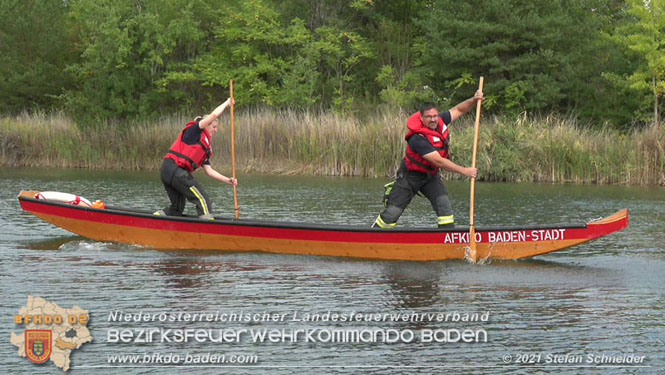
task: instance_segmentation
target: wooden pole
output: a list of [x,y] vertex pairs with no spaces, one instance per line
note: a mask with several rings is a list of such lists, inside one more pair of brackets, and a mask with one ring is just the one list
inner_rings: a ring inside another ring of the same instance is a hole
[[[477,254],[475,236],[474,216],[475,194],[475,184],[476,178],[472,178],[470,190],[470,233],[470,248],[469,259],[472,263],[476,263]],[[476,158],[479,133],[479,126],[481,111],[481,105],[482,101],[478,100],[476,107],[476,113],[472,159],[472,167],[476,169],[477,162]],[[483,91],[484,79],[482,75],[480,78],[478,90]]]
[[[236,179],[236,170],[235,147],[235,141],[234,118],[234,113],[233,92],[234,94],[233,85],[233,80],[230,80],[230,90],[231,106],[230,110],[231,132],[231,142],[232,164],[232,176],[235,181]],[[236,219],[239,219],[239,208],[237,192],[237,186],[233,185],[234,200],[235,214]]]

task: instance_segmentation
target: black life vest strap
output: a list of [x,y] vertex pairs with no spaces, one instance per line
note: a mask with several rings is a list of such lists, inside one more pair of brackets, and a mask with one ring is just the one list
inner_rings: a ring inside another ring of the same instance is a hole
[[195,162],[192,159],[185,155],[175,151],[171,150],[169,150],[168,153],[172,154],[181,158],[185,160],[191,164],[193,168],[193,170],[196,170],[197,166]]
[[430,171],[433,173],[435,172],[437,168],[429,166],[417,160],[408,154],[406,154],[406,156],[412,163],[416,164],[421,167]]

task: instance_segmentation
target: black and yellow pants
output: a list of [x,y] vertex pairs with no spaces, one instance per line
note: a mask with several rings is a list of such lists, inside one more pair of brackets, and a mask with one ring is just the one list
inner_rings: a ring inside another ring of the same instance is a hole
[[205,190],[194,178],[188,171],[177,166],[172,159],[164,159],[160,172],[161,179],[171,203],[168,207],[162,209],[166,215],[181,216],[184,210],[186,201],[189,201],[195,204],[198,216],[202,218],[212,219],[211,202]]
[[454,226],[454,217],[452,208],[447,191],[439,175],[434,175],[411,171],[407,170],[403,163],[397,173],[397,177],[393,186],[392,190],[388,196],[385,210],[381,212],[375,223],[376,226],[386,229],[395,227],[398,219],[416,194],[420,192],[429,199],[433,209],[437,215],[437,225],[440,227],[450,227]]

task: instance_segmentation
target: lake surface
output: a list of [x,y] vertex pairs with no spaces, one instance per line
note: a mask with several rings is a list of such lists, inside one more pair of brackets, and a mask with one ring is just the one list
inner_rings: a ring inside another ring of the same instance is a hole
[[[20,190],[51,190],[69,192],[117,206],[151,209],[162,208],[168,201],[156,172],[118,172],[78,170],[0,169],[0,290],[2,294],[0,333],[0,362],[7,374],[63,374],[51,363],[35,365],[17,355],[17,348],[9,343],[10,331],[21,335],[25,327],[12,322],[29,295],[41,297],[66,309],[76,305],[91,312],[88,327],[94,340],[71,353],[71,374],[224,373],[254,374],[259,373],[479,373],[488,374],[575,373],[608,374],[663,373],[665,365],[665,189],[657,187],[595,186],[477,183],[476,225],[507,225],[581,223],[609,215],[626,206],[630,211],[630,228],[599,240],[560,252],[520,261],[493,261],[479,266],[460,261],[424,262],[383,261],[252,253],[200,253],[169,251],[112,243],[97,243],[71,234],[20,210],[16,196]],[[383,179],[240,175],[238,191],[242,218],[322,223],[370,225],[380,211]],[[211,332],[206,340],[165,341],[157,334],[152,342],[119,342],[114,332],[149,330],[198,330]],[[233,190],[200,174],[198,178],[207,187],[217,215],[233,216]],[[399,222],[400,226],[434,226],[435,218],[427,199],[416,197]],[[468,182],[449,182],[448,186],[459,225],[468,224]],[[155,314],[154,321],[114,321],[113,315],[122,313],[134,317]],[[147,354],[153,363],[117,363],[119,356],[139,356],[142,361]],[[236,335],[237,341],[214,342],[220,329]],[[208,314],[213,321],[182,320],[184,314]],[[215,355],[234,360],[234,364],[201,363]],[[276,343],[250,335],[263,330],[273,332]],[[461,339],[455,335],[474,332],[474,339]]]

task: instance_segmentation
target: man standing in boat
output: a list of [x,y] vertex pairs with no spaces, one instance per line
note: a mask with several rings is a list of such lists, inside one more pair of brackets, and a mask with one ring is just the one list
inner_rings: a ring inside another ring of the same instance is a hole
[[438,173],[439,169],[461,174],[474,179],[477,175],[477,168],[463,167],[449,160],[449,134],[448,125],[475,107],[477,101],[483,100],[483,92],[478,90],[473,97],[462,102],[440,115],[437,108],[433,103],[424,104],[421,109],[410,117],[407,122],[408,131],[405,137],[407,144],[406,154],[398,170],[394,183],[387,185],[390,191],[387,197],[386,208],[377,218],[373,225],[386,229],[395,227],[398,219],[412,199],[418,192],[422,192],[430,201],[437,215],[437,223],[439,227],[454,227],[454,215],[447,191]]
[[219,126],[218,118],[226,108],[234,103],[233,99],[229,98],[204,118],[199,116],[193,121],[188,123],[168,151],[161,167],[160,176],[171,203],[170,206],[153,213],[157,215],[170,215],[179,216],[183,214],[186,199],[194,203],[199,217],[203,219],[214,219],[211,209],[211,202],[205,190],[191,174],[198,168],[202,167],[206,174],[213,179],[232,185],[237,186],[237,179],[226,177],[211,167],[210,159],[212,155],[211,138],[217,133]]

